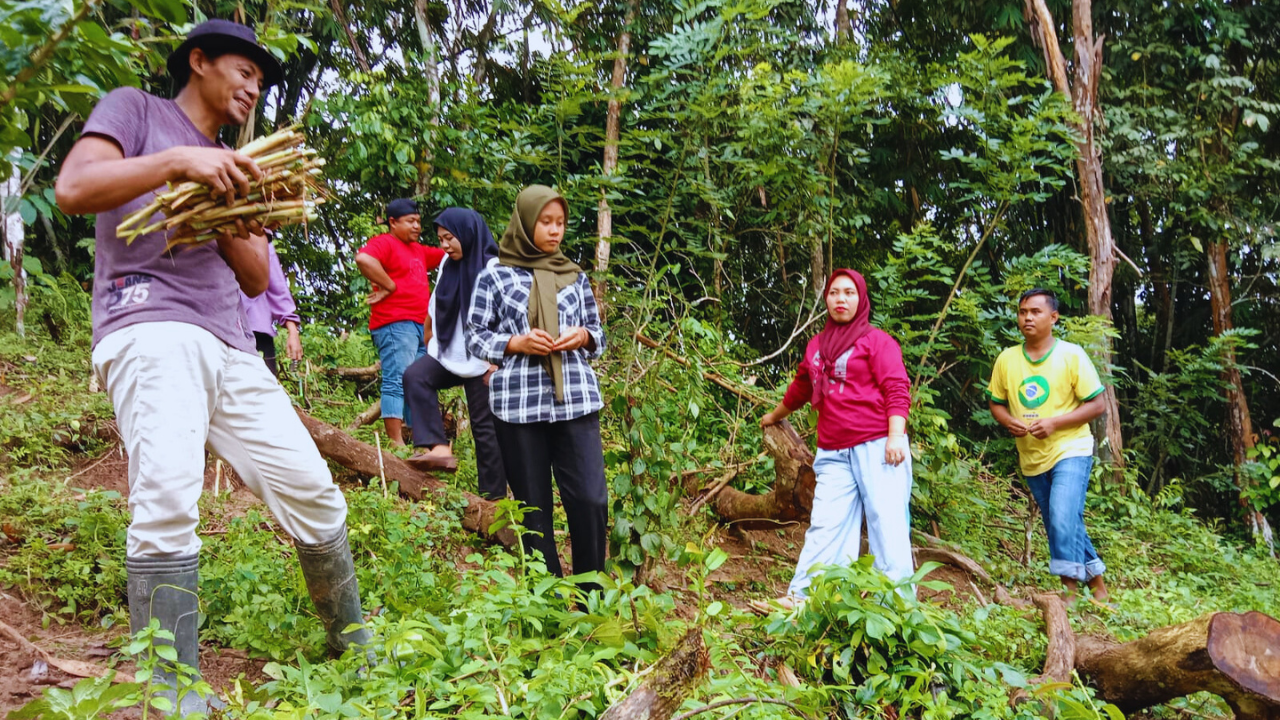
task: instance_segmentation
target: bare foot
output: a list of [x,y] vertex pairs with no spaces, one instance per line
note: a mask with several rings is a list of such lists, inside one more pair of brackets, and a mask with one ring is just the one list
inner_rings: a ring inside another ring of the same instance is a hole
[[799,605],[803,603],[803,599],[792,596],[785,596],[772,600],[754,600],[749,603],[750,610],[759,615],[766,616],[778,611],[789,612],[794,611]]
[[1089,580],[1087,584],[1091,591],[1094,599],[1101,603],[1106,604],[1109,600],[1109,592],[1101,574]]
[[1078,581],[1072,578],[1061,577],[1065,589],[1062,592],[1062,597],[1068,609],[1074,608],[1081,598]]

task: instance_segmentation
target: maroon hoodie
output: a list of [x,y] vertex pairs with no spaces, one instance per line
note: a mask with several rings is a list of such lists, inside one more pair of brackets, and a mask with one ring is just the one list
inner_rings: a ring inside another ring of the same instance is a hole
[[[841,450],[886,437],[888,433],[888,417],[892,415],[907,417],[911,403],[910,384],[899,343],[883,331],[873,327],[867,334],[857,340],[844,361],[837,363],[828,391],[819,411],[817,447],[826,450]],[[819,359],[819,340],[816,336],[808,342],[805,357],[783,399],[785,406],[794,412],[810,401],[814,391],[814,379],[821,377]]]

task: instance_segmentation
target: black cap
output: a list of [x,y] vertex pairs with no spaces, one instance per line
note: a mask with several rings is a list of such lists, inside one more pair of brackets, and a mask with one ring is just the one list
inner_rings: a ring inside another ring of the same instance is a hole
[[198,47],[202,49],[219,49],[247,57],[258,65],[264,76],[264,89],[280,83],[283,76],[283,70],[277,59],[258,43],[255,32],[245,25],[226,20],[212,19],[198,25],[189,32],[185,41],[167,57],[167,70],[179,87],[186,84],[190,74],[189,56],[192,49]]
[[394,200],[386,206],[386,213],[388,220],[414,214],[420,214],[418,205],[415,200],[404,198]]

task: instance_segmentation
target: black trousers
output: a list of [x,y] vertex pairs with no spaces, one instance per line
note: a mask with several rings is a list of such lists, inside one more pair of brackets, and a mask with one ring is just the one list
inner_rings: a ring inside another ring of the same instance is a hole
[[462,385],[465,390],[476,452],[479,495],[489,499],[504,499],[507,494],[507,478],[494,425],[494,417],[491,411],[488,388],[482,377],[462,378],[447,370],[433,357],[424,355],[412,363],[405,371],[403,382],[408,418],[411,422],[413,445],[420,447],[429,447],[448,443],[439,404],[438,391]]
[[494,418],[513,496],[531,508],[524,517],[523,526],[542,535],[524,535],[525,548],[541,550],[551,573],[563,576],[553,533],[552,513],[554,498],[552,483],[553,474],[566,512],[572,549],[572,564],[574,574],[604,570],[608,531],[608,498],[598,412],[564,422],[510,423]]
[[263,359],[271,373],[278,378],[278,370],[276,354],[275,338],[268,334],[254,331],[258,353],[262,354]]

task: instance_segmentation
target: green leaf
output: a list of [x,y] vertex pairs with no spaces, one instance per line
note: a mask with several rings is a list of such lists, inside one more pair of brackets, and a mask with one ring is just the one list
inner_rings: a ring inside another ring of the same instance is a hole
[[37,210],[35,206],[31,201],[24,197],[19,202],[19,206],[18,210],[20,215],[24,222],[29,225],[34,224],[38,216]]
[[867,636],[875,640],[881,640],[893,633],[895,625],[881,615],[869,614],[866,618],[866,632]]
[[181,23],[187,20],[185,3],[181,0],[138,0],[137,4],[143,8],[148,14],[155,15],[171,23]]
[[704,565],[709,572],[713,572],[724,564],[729,558],[728,554],[721,548],[717,547],[706,558]]
[[165,660],[172,662],[176,662],[178,659],[178,655],[176,649],[171,645],[162,645],[158,644],[154,646],[154,648],[156,655]]

